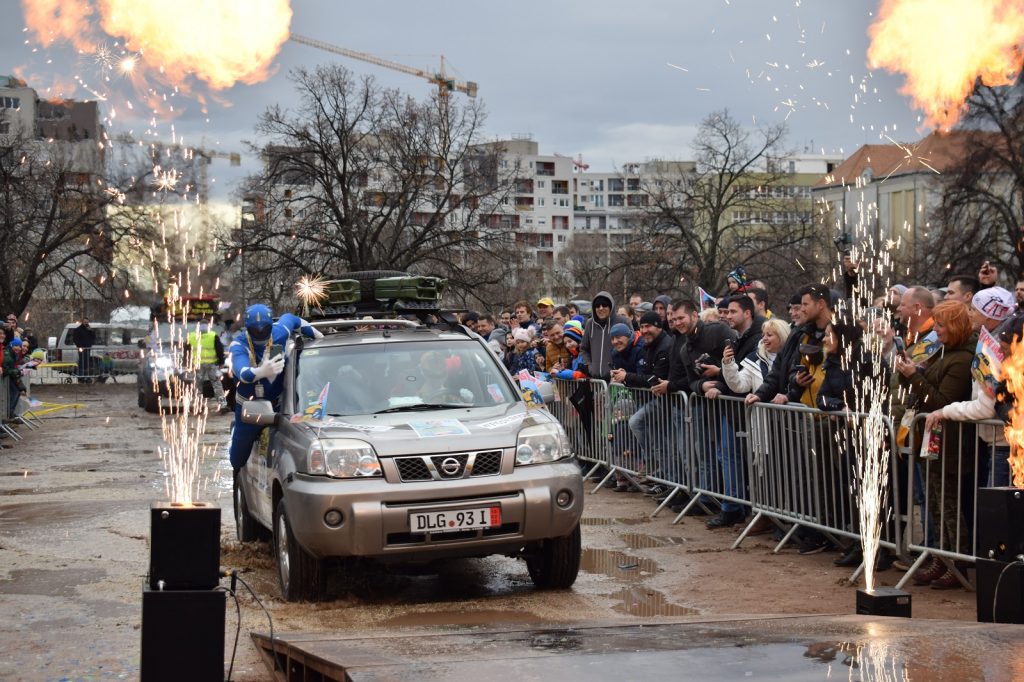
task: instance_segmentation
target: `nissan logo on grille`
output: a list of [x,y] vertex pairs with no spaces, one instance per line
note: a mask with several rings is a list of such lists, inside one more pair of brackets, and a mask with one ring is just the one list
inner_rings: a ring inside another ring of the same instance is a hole
[[441,464],[441,471],[447,476],[454,476],[460,472],[461,468],[460,462],[456,458],[450,457],[443,460]]

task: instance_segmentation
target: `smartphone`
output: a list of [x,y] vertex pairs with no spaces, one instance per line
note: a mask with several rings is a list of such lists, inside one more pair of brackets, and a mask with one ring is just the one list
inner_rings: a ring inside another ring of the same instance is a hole
[[795,366],[797,373],[803,372],[804,374],[808,373],[808,368],[803,364],[799,364]]
[[283,350],[282,346],[275,344],[271,344],[268,348],[268,353],[270,358],[272,359],[282,354]]
[[906,344],[904,339],[900,336],[896,336],[894,339],[894,345],[898,353],[905,353],[906,348]]

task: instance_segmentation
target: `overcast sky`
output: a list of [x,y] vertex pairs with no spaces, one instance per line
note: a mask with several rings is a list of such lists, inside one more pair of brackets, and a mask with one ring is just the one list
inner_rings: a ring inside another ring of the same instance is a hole
[[[798,151],[851,153],[862,144],[879,142],[883,133],[901,142],[920,138],[919,117],[899,91],[900,79],[884,73],[869,73],[866,63],[867,31],[877,3],[857,0],[520,0],[514,3],[461,0],[345,2],[322,0],[292,0],[292,32],[415,66],[433,67],[442,52],[460,79],[477,81],[488,112],[487,133],[494,138],[530,132],[544,153],[581,154],[592,170],[609,170],[624,163],[650,157],[691,158],[688,143],[701,119],[711,111],[727,107],[744,124],[789,122],[789,146]],[[174,128],[190,142],[242,152],[241,139],[252,139],[256,115],[270,104],[292,105],[295,97],[287,79],[290,68],[337,61],[358,74],[372,74],[382,83],[425,98],[431,86],[424,80],[288,42],[277,57],[274,74],[266,82],[220,91],[205,118],[195,100],[179,98]],[[31,52],[21,19],[0,24],[0,74],[22,68],[43,96],[53,82],[68,82],[77,74],[89,78],[89,67],[67,47]],[[210,169],[223,194],[238,174],[221,166]],[[145,126],[121,106],[115,128]],[[5,18],[22,15],[18,0],[1,0]],[[78,88],[73,97],[88,100],[88,93]],[[162,129],[169,134],[171,122],[161,121]]]

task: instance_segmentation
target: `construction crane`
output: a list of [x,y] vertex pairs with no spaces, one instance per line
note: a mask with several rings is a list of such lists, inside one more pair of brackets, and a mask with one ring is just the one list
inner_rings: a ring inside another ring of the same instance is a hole
[[460,81],[450,78],[446,72],[444,55],[440,59],[440,70],[436,73],[390,61],[370,54],[345,48],[296,34],[291,32],[289,39],[293,42],[305,45],[411,75],[423,78],[435,84],[442,98],[447,97],[449,93],[454,91],[461,92],[472,98],[476,98],[478,87],[477,83],[470,81]]

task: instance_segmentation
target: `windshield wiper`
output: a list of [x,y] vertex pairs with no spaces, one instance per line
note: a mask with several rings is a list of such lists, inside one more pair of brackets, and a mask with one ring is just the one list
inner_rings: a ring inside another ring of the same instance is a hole
[[417,403],[406,405],[398,406],[377,411],[373,414],[392,413],[410,411],[453,409],[467,408],[471,406],[460,404],[426,403]]

